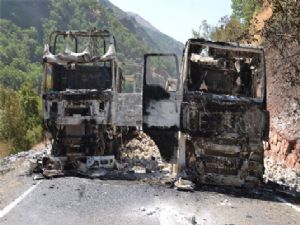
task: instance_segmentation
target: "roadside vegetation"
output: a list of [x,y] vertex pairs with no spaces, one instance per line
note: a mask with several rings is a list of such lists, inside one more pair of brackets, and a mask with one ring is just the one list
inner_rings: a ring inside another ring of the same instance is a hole
[[193,36],[195,37],[209,39],[215,41],[233,42],[237,42],[248,39],[250,24],[251,26],[251,21],[254,15],[259,11],[263,4],[263,0],[231,0],[232,15],[227,15],[221,18],[216,26],[211,26],[213,25],[208,24],[206,20],[202,21],[202,23],[197,29],[192,31]]
[[37,41],[37,33],[35,28],[23,29],[15,25],[11,21],[5,20],[0,20],[0,104],[0,134],[1,150],[2,154],[12,152],[16,152],[20,150],[28,149],[42,139],[42,129],[40,115],[41,101],[39,96],[41,79],[41,68],[38,56],[41,54],[40,47]]

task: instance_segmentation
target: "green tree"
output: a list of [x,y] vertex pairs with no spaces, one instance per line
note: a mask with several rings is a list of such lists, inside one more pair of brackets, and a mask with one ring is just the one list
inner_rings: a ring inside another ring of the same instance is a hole
[[210,40],[211,38],[211,33],[212,33],[214,28],[210,25],[208,24],[206,20],[203,20],[201,25],[198,28],[198,30],[194,30],[193,28],[192,33],[192,34],[194,38],[203,38],[207,40]]
[[229,42],[233,42],[240,41],[245,35],[245,30],[240,22],[237,18],[233,16],[229,17],[225,16],[221,18],[219,22],[219,26],[215,27],[215,29],[211,32],[211,36],[212,40],[219,41]]
[[259,10],[263,2],[262,0],[234,0],[230,1],[232,2],[231,6],[232,10],[233,10],[232,15],[241,20],[239,21],[247,27],[249,26],[252,18],[253,18],[253,14]]
[[232,0],[231,3],[232,11],[233,11],[231,16],[225,16],[221,18],[217,26],[211,26],[204,20],[197,31],[193,30],[192,31],[194,37],[201,37],[207,39],[211,39],[217,41],[234,42],[244,40],[248,38],[248,30],[252,19],[255,12],[256,12],[261,8],[263,1],[261,0]]
[[22,125],[24,116],[20,102],[16,92],[10,89],[6,89],[4,92],[5,96],[0,118],[1,119],[0,124],[0,138],[11,144],[15,150],[22,149],[22,148],[26,149],[30,146],[23,135],[27,133],[26,132],[25,127]]
[[39,85],[41,78],[41,73],[40,64],[36,62],[40,60],[40,55],[41,49],[37,40],[37,33],[35,28],[22,29],[11,22],[6,20],[0,19],[0,81],[5,87],[9,87],[15,89],[13,90],[18,90],[24,82],[32,83],[36,90],[40,90]]
[[42,128],[40,122],[40,99],[32,89],[29,84],[26,84],[21,87],[20,91],[17,92],[11,89],[2,87],[0,91],[0,140],[8,143],[12,147],[11,151],[16,152],[22,150],[27,150],[42,139]]
[[3,110],[4,100],[5,102],[5,97],[4,88],[2,84],[0,82],[0,110]]
[[32,85],[29,83],[25,83],[18,92],[18,96],[20,100],[20,103],[22,107],[22,111],[24,112],[24,125],[25,125],[27,129],[31,129],[36,126],[40,124],[41,99],[33,89]]

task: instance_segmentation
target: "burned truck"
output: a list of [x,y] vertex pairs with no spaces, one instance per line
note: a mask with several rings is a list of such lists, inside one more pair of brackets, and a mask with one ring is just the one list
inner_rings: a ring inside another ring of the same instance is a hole
[[46,134],[52,143],[51,155],[63,162],[80,162],[85,163],[88,168],[97,166],[106,167],[113,167],[115,158],[118,154],[118,150],[122,137],[122,133],[126,132],[129,127],[136,127],[141,126],[142,104],[142,97],[141,93],[122,93],[122,73],[116,55],[116,41],[112,34],[106,30],[94,30],[90,31],[56,31],[52,32],[49,38],[49,44],[45,44],[43,59],[44,74],[43,85],[43,117]]
[[[173,172],[178,173],[184,170],[190,177],[201,183],[242,186],[252,186],[261,183],[263,172],[263,140],[268,140],[269,115],[266,109],[266,76],[263,50],[259,47],[208,41],[201,39],[189,39],[184,48],[181,67],[175,54],[150,53],[144,56],[144,70],[140,82],[139,92],[122,93],[123,77],[116,54],[116,40],[108,30],[93,30],[91,31],[54,31],[49,38],[49,44],[45,45],[43,60],[44,69],[43,90],[43,113],[45,130],[52,143],[51,155],[58,159],[61,171],[69,164],[79,167],[83,163],[85,168],[113,168],[118,156],[122,142],[128,131],[141,129],[151,137],[159,148],[162,157],[173,165]],[[47,171],[53,169],[54,163],[47,163],[47,156],[44,165]]]
[[[155,64],[150,68],[150,63],[153,58],[174,58],[173,62],[177,62],[176,55],[151,54],[145,55],[144,83],[143,94],[143,128],[156,142],[162,153],[168,156],[170,160],[176,164],[179,172],[184,169],[198,182],[202,183],[241,186],[251,186],[258,185],[262,180],[264,170],[263,163],[263,140],[268,139],[269,115],[266,109],[266,79],[264,53],[262,48],[243,45],[206,41],[202,39],[190,39],[186,44],[182,58],[181,72],[168,73],[166,69],[162,69],[159,76],[152,71],[158,71]],[[162,82],[157,82],[157,77],[163,77]],[[161,63],[161,59],[155,61]]]

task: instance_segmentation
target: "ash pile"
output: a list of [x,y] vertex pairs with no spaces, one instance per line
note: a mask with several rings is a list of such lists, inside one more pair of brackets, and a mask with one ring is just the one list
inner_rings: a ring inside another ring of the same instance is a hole
[[149,173],[157,171],[163,171],[161,170],[167,171],[168,164],[163,162],[158,148],[155,144],[153,140],[143,132],[138,132],[135,138],[131,140],[121,149],[120,154],[120,159],[119,163],[124,170],[131,171],[141,173]]
[[148,135],[143,132],[139,132],[136,137],[131,140],[121,149],[120,154],[120,159],[119,163],[127,173],[142,174],[143,181],[145,181],[149,183],[161,185],[174,188],[178,190],[187,191],[193,191],[196,185],[191,181],[187,179],[185,172],[178,174],[174,173],[172,168],[172,164],[168,163],[162,158],[159,150],[155,143]]

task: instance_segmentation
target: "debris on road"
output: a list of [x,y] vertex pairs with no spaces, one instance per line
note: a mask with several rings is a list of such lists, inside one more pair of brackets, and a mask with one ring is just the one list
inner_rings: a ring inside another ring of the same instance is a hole
[[[125,143],[120,152],[119,158],[117,159],[113,156],[90,156],[83,159],[79,159],[69,160],[64,157],[54,157],[45,153],[29,160],[30,164],[30,173],[33,173],[33,180],[46,179],[63,176],[81,176],[96,179],[116,179],[137,180],[141,180],[144,182],[161,185],[172,188],[175,181],[175,176],[172,172],[172,165],[163,161],[159,150],[152,139],[143,132],[137,132],[134,138]],[[186,176],[182,173],[179,175],[186,179]]]
[[225,200],[221,201],[220,205],[225,206],[231,206],[232,205],[229,201],[228,199],[223,199]]
[[140,167],[145,168],[146,171],[156,171],[160,170],[163,166],[163,164],[161,156],[158,148],[155,144],[153,140],[143,132],[139,132],[137,136],[128,142],[125,146],[120,152],[120,163],[129,169]]
[[45,178],[42,174],[38,173],[33,175],[33,180],[41,180]]
[[132,166],[132,170],[134,173],[141,174],[145,174],[147,172],[145,167],[138,166],[134,166],[133,168]]
[[300,173],[295,170],[288,168],[283,164],[278,163],[269,159],[265,159],[264,162],[265,168],[265,172],[264,177],[266,182],[270,182],[268,181],[274,182],[280,185],[285,188],[293,191],[300,192]]
[[[40,149],[39,151],[33,150],[26,152],[22,152],[14,155],[8,156],[0,160],[0,173],[5,174],[12,170],[15,171],[22,171],[22,174],[32,174],[32,179],[37,180],[62,176],[77,176],[95,179],[110,179],[133,180],[139,180],[144,183],[148,183],[154,185],[160,185],[169,188],[174,188],[181,191],[194,191],[195,185],[191,180],[190,174],[188,170],[184,170],[177,174],[172,174],[172,164],[166,163],[163,160],[158,149],[147,135],[142,132],[138,132],[135,138],[134,138],[124,145],[119,159],[114,161],[114,168],[103,168],[94,164],[89,168],[84,160],[75,160],[70,164],[66,164],[62,156],[59,161],[59,157],[52,157],[47,154],[47,148]],[[271,191],[278,191],[278,187],[268,183],[263,190],[267,190],[268,187]],[[289,182],[289,174],[285,174],[286,180],[285,182]],[[225,200],[221,205],[226,205],[228,204]],[[287,189],[284,193],[291,194]],[[265,175],[272,176],[269,173]]]
[[34,148],[28,151],[23,151],[16,154],[11,155],[7,156],[2,159],[0,159],[0,175],[3,175],[13,170],[20,169],[30,174],[37,168],[38,159],[48,151],[49,146],[42,144],[41,144],[36,148]]
[[64,175],[63,171],[63,167],[62,163],[58,158],[47,156],[43,156],[42,161],[42,169],[43,173],[42,173],[46,178],[50,178],[55,177],[62,176]]
[[99,169],[94,169],[90,171],[88,171],[88,173],[89,177],[94,178],[100,178],[105,176],[108,172],[105,168],[97,168]]
[[195,187],[195,185],[192,181],[184,179],[183,180],[180,176],[179,179],[174,183],[175,187],[175,189],[179,190],[180,191],[193,191]]

